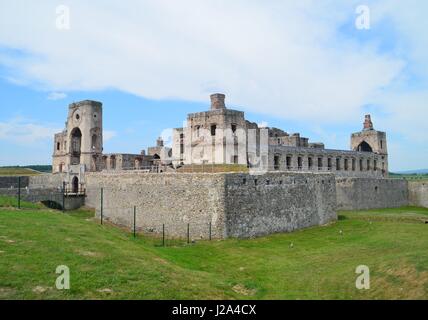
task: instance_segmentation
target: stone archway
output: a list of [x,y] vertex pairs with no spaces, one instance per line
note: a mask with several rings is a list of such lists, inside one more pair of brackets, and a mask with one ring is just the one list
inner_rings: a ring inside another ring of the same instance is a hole
[[82,135],[81,130],[78,128],[74,128],[71,133],[70,138],[71,136],[71,164],[74,165],[80,164],[81,151],[81,147]]
[[79,191],[79,181],[78,177],[74,177],[72,180],[72,193],[73,193],[77,194]]

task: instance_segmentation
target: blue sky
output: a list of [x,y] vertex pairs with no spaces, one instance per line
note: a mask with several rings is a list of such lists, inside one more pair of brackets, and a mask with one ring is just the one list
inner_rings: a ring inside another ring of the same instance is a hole
[[[70,102],[88,99],[102,101],[104,106],[105,151],[137,153],[154,143],[158,136],[167,134],[169,128],[181,127],[188,113],[209,109],[209,93],[222,92],[226,94],[228,107],[245,111],[248,120],[282,128],[290,133],[298,132],[314,141],[323,141],[328,148],[348,149],[350,133],[361,130],[364,113],[371,113],[376,128],[388,133],[391,170],[428,168],[428,108],[428,23],[425,17],[428,6],[420,1],[365,1],[370,14],[370,30],[361,30],[356,27],[358,1],[304,1],[185,0],[175,3],[165,0],[128,1],[126,7],[119,1],[47,1],[40,2],[19,0],[0,4],[0,165],[46,164],[51,162],[53,134],[63,128]],[[69,12],[69,29],[58,28],[58,18],[65,12],[57,9],[64,4]]]

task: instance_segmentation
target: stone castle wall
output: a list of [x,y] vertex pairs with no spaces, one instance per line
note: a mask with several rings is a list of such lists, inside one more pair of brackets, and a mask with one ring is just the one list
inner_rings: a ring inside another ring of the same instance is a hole
[[228,237],[235,237],[242,238],[266,235],[271,233],[288,232],[308,227],[327,224],[337,219],[335,208],[336,204],[335,181],[333,174],[316,174],[304,173],[300,174],[282,173],[270,173],[262,175],[234,174],[226,175],[226,189],[225,200],[226,208],[226,233]]
[[210,225],[213,238],[240,237],[253,237],[278,232],[287,232],[306,227],[328,223],[336,219],[335,209],[335,183],[333,175],[323,174],[305,174],[273,173],[257,176],[246,174],[176,174],[92,173],[87,175],[87,206],[95,207],[98,218],[100,214],[101,198],[100,188],[103,187],[103,217],[113,223],[130,228],[133,224],[133,207],[136,206],[138,230],[160,233],[164,223],[169,236],[178,237],[185,237],[187,233],[187,225],[189,222],[192,239],[208,238]]
[[409,197],[409,204],[413,206],[426,207],[428,208],[428,181],[409,181],[408,183]]
[[167,236],[186,238],[187,232],[187,224],[190,223],[191,233],[191,238],[209,238],[210,222],[213,238],[224,238],[224,192],[225,176],[218,174],[156,174],[139,172],[122,172],[120,173],[95,173],[87,174],[87,197],[86,206],[96,208],[96,216],[100,218],[101,196],[100,188],[103,188],[103,217],[112,223],[129,228],[133,227],[133,207],[136,206],[137,218],[136,226],[139,231],[151,231],[159,234],[162,230],[162,225],[165,224]]
[[408,185],[406,180],[394,179],[353,178],[336,178],[337,208],[339,210],[360,210],[382,208],[390,208],[406,206],[409,204],[408,197]]

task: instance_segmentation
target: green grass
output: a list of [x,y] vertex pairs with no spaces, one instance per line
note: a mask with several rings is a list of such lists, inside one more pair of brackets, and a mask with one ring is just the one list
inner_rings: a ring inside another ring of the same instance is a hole
[[[195,244],[160,247],[157,240],[140,236],[135,240],[128,232],[106,225],[102,226],[92,219],[93,212],[82,210],[68,214],[46,209],[33,209],[17,210],[9,208],[0,208],[0,299],[428,299],[428,226],[421,221],[428,218],[428,209],[410,208],[375,210],[360,212],[340,212],[340,221],[328,226],[312,228],[288,234],[279,234],[251,240],[200,241]],[[55,270],[58,265],[67,265],[71,271],[71,291],[59,291],[55,289]],[[371,290],[362,291],[355,289],[355,270],[358,265],[368,265],[371,273]]]
[[0,176],[32,176],[41,174],[41,172],[36,171],[32,169],[27,168],[15,167],[0,167]]
[[[18,206],[18,201],[17,197],[10,197],[0,196],[0,208],[8,208],[12,207],[17,208]],[[29,202],[21,201],[20,206],[21,204],[21,208],[28,209],[40,209],[45,207],[41,204],[37,204]]]

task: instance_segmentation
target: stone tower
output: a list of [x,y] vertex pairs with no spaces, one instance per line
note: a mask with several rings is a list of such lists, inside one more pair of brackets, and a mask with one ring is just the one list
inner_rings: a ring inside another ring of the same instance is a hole
[[351,134],[351,148],[353,151],[366,152],[372,152],[376,154],[382,155],[382,162],[376,165],[384,172],[384,176],[388,174],[388,163],[387,140],[386,133],[384,132],[375,130],[372,120],[370,115],[366,115],[362,131],[355,133]]
[[94,101],[86,100],[79,102],[70,104],[66,125],[66,129],[61,133],[55,135],[55,148],[53,158],[53,172],[94,171],[99,171],[102,159],[103,145],[102,110],[102,103]]

